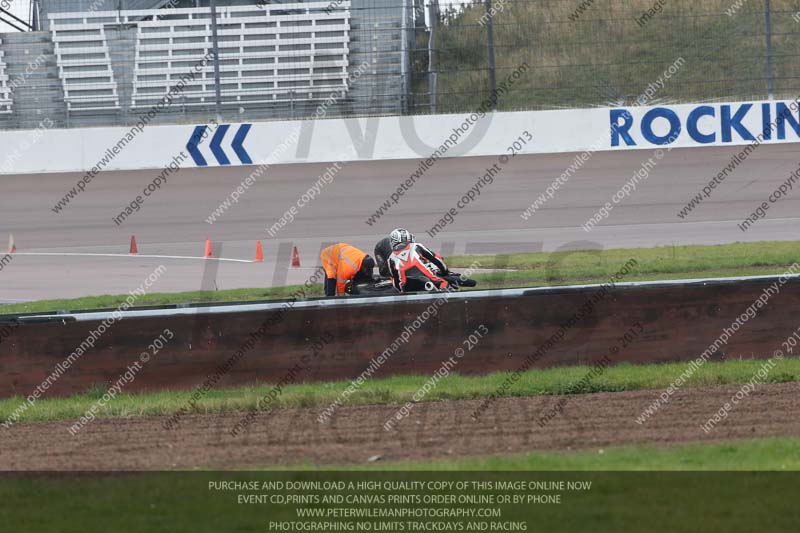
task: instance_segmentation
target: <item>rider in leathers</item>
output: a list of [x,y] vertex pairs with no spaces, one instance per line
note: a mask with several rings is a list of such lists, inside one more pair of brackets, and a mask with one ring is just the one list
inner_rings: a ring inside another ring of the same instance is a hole
[[387,261],[394,288],[400,292],[422,291],[429,282],[436,288],[440,290],[447,289],[450,284],[442,276],[446,275],[448,271],[447,267],[442,259],[422,244],[415,242],[414,236],[405,229],[399,228],[392,231],[389,238],[392,245],[392,252]]

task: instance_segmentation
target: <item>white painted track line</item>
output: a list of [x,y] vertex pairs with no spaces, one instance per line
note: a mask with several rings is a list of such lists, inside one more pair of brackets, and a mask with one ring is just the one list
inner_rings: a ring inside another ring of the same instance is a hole
[[200,256],[185,256],[163,255],[133,254],[129,254],[121,253],[117,254],[107,253],[91,253],[69,252],[15,252],[10,255],[29,256],[53,256],[76,257],[115,257],[138,258],[177,259],[181,259],[211,261],[222,261],[244,263],[253,263],[256,261],[250,260],[227,258],[208,258]]

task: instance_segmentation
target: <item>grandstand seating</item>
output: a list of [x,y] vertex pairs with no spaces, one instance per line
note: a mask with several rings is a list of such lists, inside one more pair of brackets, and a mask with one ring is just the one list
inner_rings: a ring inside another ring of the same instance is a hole
[[[309,2],[221,8],[218,13],[218,36],[221,98],[224,104],[300,99],[325,99],[332,92],[346,89],[349,43],[349,5],[327,14],[323,11],[329,2]],[[212,52],[211,26],[208,11],[204,9],[172,9],[170,17],[152,16],[138,23],[138,31],[133,98],[133,107],[153,105],[181,79],[185,78]],[[202,73],[189,80],[180,100],[183,105],[212,104],[215,99],[213,65],[209,60]]]
[[58,13],[50,14],[50,24],[55,50],[57,64],[67,107],[70,111],[83,110],[118,109],[119,103],[117,88],[111,64],[104,24],[110,21],[109,13],[88,13]]
[[[69,109],[118,109],[120,104],[113,69],[126,67],[112,65],[104,28],[112,24],[136,28],[136,46],[130,107],[148,107],[158,102],[183,78],[185,84],[175,102],[183,105],[209,105],[215,98],[212,54],[212,31],[209,11],[205,8],[182,8],[165,11],[152,9],[105,12],[51,13],[49,17],[61,80]],[[222,104],[260,103],[294,100],[320,100],[346,89],[350,31],[350,5],[348,0],[331,11],[329,1],[269,4],[263,6],[233,6],[218,9],[218,38]]]
[[[0,113],[12,113],[12,94],[9,82],[9,77],[6,71],[6,65],[4,55],[4,51],[0,50]],[[2,40],[0,40],[0,44],[2,44]]]

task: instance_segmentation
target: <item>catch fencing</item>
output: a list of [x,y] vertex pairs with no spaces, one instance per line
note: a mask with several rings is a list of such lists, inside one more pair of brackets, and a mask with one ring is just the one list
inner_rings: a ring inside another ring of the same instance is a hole
[[[755,100],[793,97],[800,89],[800,63],[796,43],[800,34],[800,6],[789,0],[710,0],[700,3],[687,0],[497,0],[440,2],[436,0],[327,0],[285,3],[217,1],[213,13],[207,2],[188,0],[38,0],[21,23],[7,18],[25,31],[0,34],[0,129],[37,127],[46,116],[59,128],[135,124],[142,109],[172,87],[176,78],[208,53],[213,58],[154,122],[167,123],[206,123],[210,117],[227,122],[312,118],[321,101],[336,96],[325,117],[373,116],[469,112],[490,99],[495,109],[504,111],[641,105],[640,96],[647,94],[647,104]],[[496,99],[498,85],[522,65],[528,66],[523,77]]]

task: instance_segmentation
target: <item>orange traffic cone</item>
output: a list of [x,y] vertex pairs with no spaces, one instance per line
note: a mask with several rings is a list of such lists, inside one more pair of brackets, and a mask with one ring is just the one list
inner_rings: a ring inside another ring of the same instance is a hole
[[135,237],[133,234],[131,237],[129,254],[133,255],[138,254],[138,249]]
[[211,258],[213,257],[211,240],[207,238],[205,246],[204,258]]
[[300,268],[300,262],[298,250],[296,246],[293,246],[293,251],[291,265],[292,268]]
[[16,252],[16,248],[14,239],[13,234],[10,234],[9,238],[8,253],[12,253]]
[[262,244],[260,240],[258,240],[256,246],[256,251],[255,258],[254,262],[263,262],[264,260],[263,253]]

